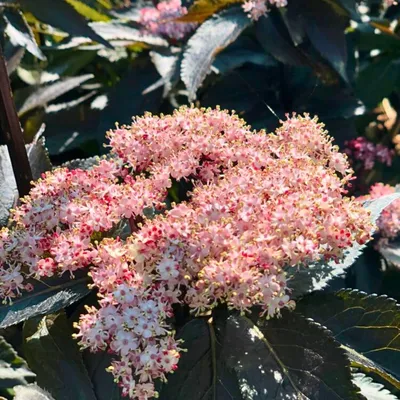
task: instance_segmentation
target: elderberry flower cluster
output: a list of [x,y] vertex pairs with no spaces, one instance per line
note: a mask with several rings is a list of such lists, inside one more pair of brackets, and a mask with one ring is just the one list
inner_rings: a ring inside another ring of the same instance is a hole
[[[195,316],[209,312],[222,303],[243,313],[258,305],[267,318],[280,315],[281,308],[293,308],[284,268],[305,268],[308,264],[330,259],[339,260],[353,242],[364,243],[369,240],[372,229],[368,213],[359,202],[347,197],[345,187],[353,177],[346,156],[340,153],[317,119],[305,115],[289,117],[274,134],[253,131],[237,116],[226,111],[183,107],[170,115],[158,117],[147,114],[134,120],[131,126],[118,128],[108,133],[112,158],[102,161],[89,171],[60,169],[45,174],[13,213],[13,227],[0,232],[0,297],[9,301],[31,287],[25,277],[41,278],[82,269],[87,271],[99,293],[99,307],[89,307],[77,325],[80,346],[92,351],[109,351],[115,356],[109,370],[121,386],[123,394],[133,399],[144,400],[157,395],[153,380],[165,380],[177,367],[182,344],[174,338],[171,323],[174,305],[187,304]],[[176,181],[192,186],[186,200],[178,204],[167,202],[168,190]],[[113,237],[114,230],[121,220],[129,220],[133,231],[128,238]],[[149,208],[161,211],[151,219],[145,211]]]
[[179,22],[174,20],[188,13],[187,8],[182,6],[181,0],[168,0],[159,2],[156,7],[145,7],[140,10],[140,16],[139,23],[143,26],[145,30],[154,34],[162,35],[172,39],[180,40],[184,38],[185,36],[196,28],[197,24],[193,23]]
[[287,6],[288,2],[287,0],[246,0],[242,6],[243,9],[253,21],[257,21],[257,20],[268,12],[268,5],[275,6],[279,8]]
[[381,144],[375,144],[369,141],[364,137],[358,137],[358,138],[348,141],[344,144],[346,145],[345,152],[352,160],[357,161],[362,161],[364,170],[372,170],[376,162],[378,161],[389,166],[392,164],[392,160],[395,154],[394,150],[392,150],[385,146]]

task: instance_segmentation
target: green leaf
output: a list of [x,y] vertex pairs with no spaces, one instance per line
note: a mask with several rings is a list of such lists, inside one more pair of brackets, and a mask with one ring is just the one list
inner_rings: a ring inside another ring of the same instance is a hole
[[398,59],[396,55],[391,54],[379,56],[367,63],[360,71],[356,80],[356,92],[367,107],[374,107],[386,97],[392,93],[398,85],[400,81],[400,59]]
[[178,369],[169,379],[167,384],[162,388],[160,399],[164,400],[203,399],[234,400],[301,399],[348,400],[361,398],[351,381],[349,364],[344,352],[325,329],[293,313],[285,312],[282,319],[259,320],[256,326],[249,318],[233,314],[226,316],[216,315],[213,322],[197,319],[188,323],[178,336],[183,338],[188,351],[181,356]]
[[[291,295],[294,299],[303,295],[303,294],[322,289],[328,285],[330,280],[336,277],[342,276],[349,267],[354,264],[357,259],[362,253],[366,245],[361,245],[354,243],[352,247],[346,251],[343,259],[338,263],[331,261],[327,263],[321,262],[310,266],[306,268],[301,267],[297,270],[288,267],[287,271],[289,279],[288,286],[291,290]],[[390,195],[384,196],[364,203],[364,207],[371,211],[371,221],[375,223],[383,210],[385,208],[400,197],[400,193],[395,193]]]
[[103,13],[100,12],[94,8],[90,7],[89,5],[82,1],[74,0],[65,0],[70,4],[82,15],[88,19],[94,21],[101,21],[105,22],[110,20],[111,18],[107,15]]
[[49,393],[45,391],[35,384],[29,384],[31,385],[26,385],[24,386],[20,385],[13,388],[14,392],[15,392],[15,396],[13,400],[55,400]]
[[85,82],[94,76],[91,74],[88,74],[75,77],[65,78],[48,85],[41,86],[28,96],[18,111],[18,115],[21,116],[34,108],[43,106],[75,88],[80,86],[84,82]]
[[7,343],[4,338],[0,336],[0,396],[4,390],[9,389],[16,385],[25,385],[34,380],[35,374],[29,370],[27,365],[25,361],[17,355],[17,354],[10,344]]
[[205,79],[206,75],[210,72],[211,66],[217,54],[231,43],[250,25],[251,21],[241,8],[233,7],[212,18],[201,25],[188,42],[184,53],[181,68],[181,78],[187,87],[189,100],[195,100],[197,90]]
[[6,32],[9,37],[11,42],[14,46],[19,45],[25,48],[32,54],[36,57],[44,61],[46,58],[38,46],[32,31],[29,26],[23,15],[19,10],[15,9],[6,9],[4,12],[4,16],[8,24],[6,30]]
[[400,388],[400,365],[399,361],[400,345],[400,307],[393,299],[389,299],[385,296],[368,295],[354,290],[342,290],[336,293],[316,293],[308,295],[298,302],[296,312],[314,320],[328,328],[336,339],[347,350],[353,365],[366,372],[373,372],[392,383],[397,382],[396,386]]
[[43,315],[55,312],[76,302],[88,294],[90,291],[87,286],[90,279],[86,277],[78,279],[72,280],[68,277],[47,279],[46,284],[36,281],[34,283],[34,290],[31,292],[26,292],[20,297],[15,300],[11,305],[5,304],[0,305],[0,328],[4,328],[19,323],[28,319],[39,315]]
[[38,385],[48,391],[56,400],[69,400],[73,399],[86,400],[96,400],[89,377],[83,363],[81,354],[76,343],[72,338],[72,330],[64,314],[56,315],[48,315],[42,318],[35,318],[31,319],[24,324],[23,334],[24,336],[24,352],[29,365],[37,375],[37,381]]
[[72,5],[63,0],[20,0],[22,8],[30,12],[42,22],[60,29],[73,36],[78,36],[87,37],[94,41],[102,44],[108,47],[112,47],[109,43],[94,31],[88,24],[84,17],[78,13]]

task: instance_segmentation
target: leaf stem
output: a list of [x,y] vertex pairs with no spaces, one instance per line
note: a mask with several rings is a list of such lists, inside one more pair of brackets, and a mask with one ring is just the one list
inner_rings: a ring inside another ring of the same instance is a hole
[[212,317],[207,321],[210,333],[211,356],[212,357],[213,377],[213,383],[212,381],[213,389],[213,400],[217,400],[217,369],[216,348],[216,336],[213,324],[213,319]]
[[16,110],[12,95],[11,85],[8,76],[5,60],[0,46],[0,97],[1,133],[8,148],[9,153],[14,174],[20,198],[27,195],[31,189],[32,174],[26,150],[21,127]]

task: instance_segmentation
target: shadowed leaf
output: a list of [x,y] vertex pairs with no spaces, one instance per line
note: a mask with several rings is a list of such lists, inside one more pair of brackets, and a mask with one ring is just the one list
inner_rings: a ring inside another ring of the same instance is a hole
[[37,375],[37,381],[38,385],[48,391],[56,400],[69,400],[73,399],[86,400],[97,400],[76,342],[72,338],[72,330],[64,314],[62,313],[58,315],[48,315],[42,318],[35,318],[31,319],[24,324],[23,334],[24,336],[24,351],[29,365]]
[[122,400],[123,398],[118,384],[114,382],[114,378],[110,372],[106,371],[106,368],[110,366],[113,359],[113,356],[104,352],[92,353],[87,350],[83,351],[83,360],[89,376],[93,385],[93,389],[96,395],[96,400]]
[[262,16],[257,22],[255,26],[256,36],[259,42],[266,52],[272,55],[274,58],[283,63],[291,65],[304,65],[306,62],[302,54],[294,45],[291,38],[282,23],[280,16],[272,12],[268,17]]
[[372,371],[382,378],[387,379],[392,385],[395,380],[400,387],[400,365],[399,361],[400,345],[400,307],[395,301],[384,296],[369,295],[353,290],[342,290],[336,293],[315,293],[307,296],[297,303],[296,311],[307,317],[312,319],[327,327],[332,333],[336,340],[346,348],[354,365],[368,372]]
[[388,54],[382,56],[377,60],[372,60],[361,69],[356,80],[356,92],[364,103],[369,107],[374,107],[385,97],[389,96],[400,82],[400,61],[397,59],[397,55]]
[[236,314],[215,316],[213,323],[197,319],[189,322],[178,336],[183,338],[188,352],[182,355],[178,370],[169,378],[169,382],[162,388],[160,400],[178,400],[189,399],[193,400],[230,399],[240,400],[297,399],[361,399],[351,381],[349,364],[344,352],[325,329],[295,314],[287,312],[281,319],[259,320],[257,326],[248,318]]

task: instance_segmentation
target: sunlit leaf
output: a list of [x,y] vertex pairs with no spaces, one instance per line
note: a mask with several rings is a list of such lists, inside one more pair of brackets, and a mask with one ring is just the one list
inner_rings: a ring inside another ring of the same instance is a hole
[[89,282],[88,277],[72,280],[68,277],[61,278],[52,278],[46,280],[46,284],[35,281],[33,292],[26,292],[20,297],[14,300],[12,304],[4,304],[0,305],[0,328],[4,328],[21,322],[39,315],[43,315],[55,312],[76,302],[88,294],[90,291],[87,286]]
[[25,48],[32,54],[36,57],[44,61],[46,58],[40,49],[36,41],[32,31],[24,17],[22,13],[18,10],[12,8],[4,10],[4,16],[8,24],[6,30],[7,35],[9,36],[10,40],[14,46],[19,45]]
[[13,400],[55,400],[49,393],[45,391],[35,384],[29,384],[31,385],[26,385],[24,386],[20,385],[13,388],[15,395]]
[[206,76],[210,71],[211,66],[217,54],[235,40],[245,28],[249,26],[251,22],[241,8],[234,7],[216,16],[202,24],[188,42],[183,57],[181,68],[181,77],[188,90],[188,96],[191,101],[196,97],[196,93]]
[[365,396],[369,400],[398,400],[398,398],[392,394],[386,389],[384,389],[383,385],[375,382],[373,382],[372,378],[360,373],[355,373],[352,380],[354,384],[360,388],[361,394]]
[[34,108],[43,106],[55,99],[75,88],[79,86],[84,82],[92,78],[93,77],[92,73],[80,76],[67,78],[62,79],[51,84],[40,87],[37,89],[27,98],[18,111],[19,116],[21,116]]

